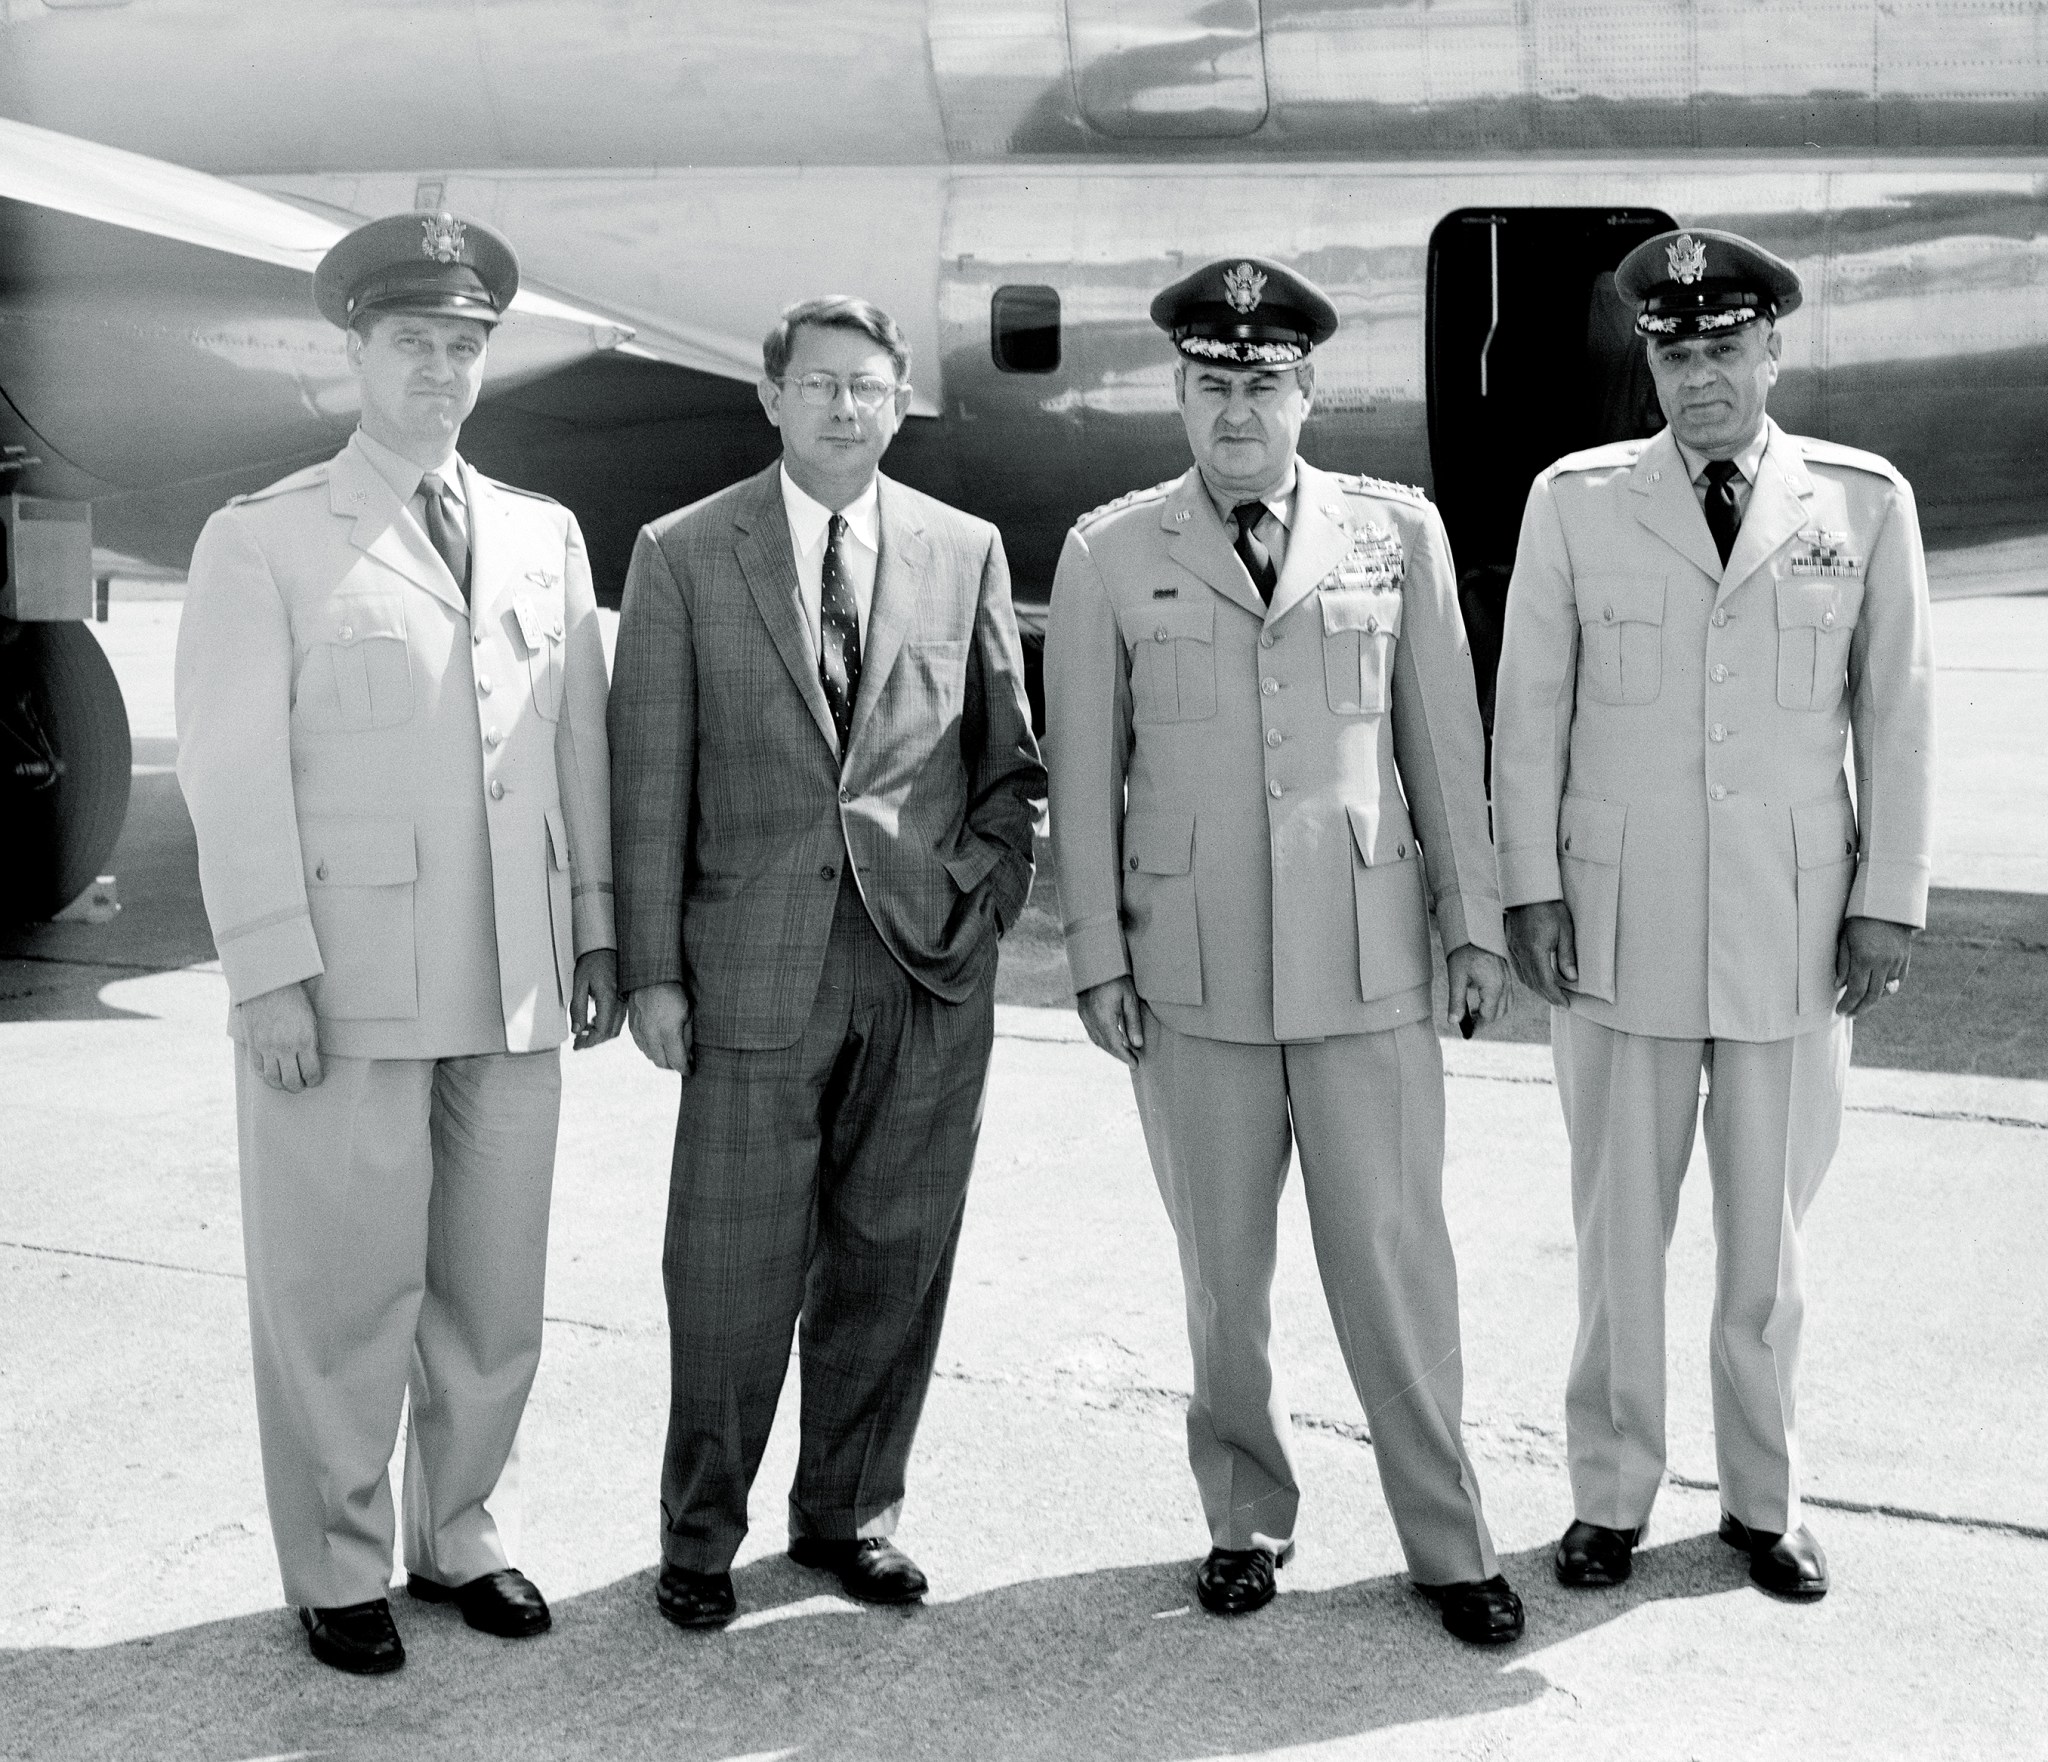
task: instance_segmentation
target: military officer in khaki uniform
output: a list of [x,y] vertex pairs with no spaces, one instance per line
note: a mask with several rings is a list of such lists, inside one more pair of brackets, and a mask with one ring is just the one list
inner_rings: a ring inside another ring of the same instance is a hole
[[[1566,1397],[1574,1519],[1556,1552],[1566,1585],[1610,1585],[1626,1579],[1664,1469],[1664,1257],[1707,1083],[1704,1118],[1718,1250],[1711,1358],[1723,1538],[1747,1554],[1756,1583],[1793,1599],[1825,1594],[1826,1559],[1802,1521],[1794,1401],[1802,1315],[1800,1223],[1836,1147],[1853,1016],[1900,987],[1929,886],[1932,662],[1923,554],[1910,487],[1881,457],[1781,431],[1764,410],[1782,344],[1775,324],[1801,300],[1793,269],[1741,237],[1697,228],[1645,241],[1619,266],[1617,288],[1636,305],[1666,430],[1565,458],[1538,477],[1529,496],[1508,603],[1493,752],[1500,868],[1517,971],[1552,1004],[1555,1061],[1572,1151],[1581,1322]],[[1845,743],[1853,736],[1855,796],[1844,776]]]
[[444,214],[405,214],[360,227],[332,247],[314,279],[319,308],[340,327],[363,393],[360,427],[338,456],[228,505],[206,525],[191,566],[176,663],[180,777],[197,833],[202,890],[231,997],[252,1346],[266,1487],[285,1590],[322,1661],[359,1674],[395,1669],[405,1655],[387,1604],[395,1526],[386,1473],[409,1383],[404,1548],[413,1596],[455,1602],[470,1625],[513,1638],[548,1627],[545,1600],[507,1561],[496,1500],[541,1348],[543,1278],[560,1081],[558,1047],[573,1017],[579,1048],[617,1032],[603,656],[581,533],[565,508],[481,476],[454,449],[481,383],[489,336],[518,284],[513,253],[494,233]]
[[1046,663],[1052,816],[1071,973],[1090,1037],[1130,1065],[1155,1173],[1179,1240],[1194,1368],[1189,1450],[1214,1545],[1196,1578],[1200,1601],[1223,1615],[1260,1608],[1293,1546],[1298,1496],[1286,1403],[1267,1355],[1279,1192],[1297,1147],[1326,1291],[1410,1570],[1456,1635],[1479,1643],[1514,1639],[1524,1617],[1497,1561],[1460,1433],[1462,1380],[1455,1266],[1441,1206],[1444,1076],[1431,1016],[1430,912],[1448,949],[1452,1012],[1495,1018],[1509,981],[1481,783],[1482,735],[1442,521],[1418,490],[1316,470],[1294,448],[1315,387],[1309,350],[1336,329],[1335,311],[1315,287],[1275,263],[1233,259],[1203,268],[1157,297],[1151,314],[1179,349],[1174,386],[1197,464],[1180,478],[1087,515],[1068,536],[1053,590]]

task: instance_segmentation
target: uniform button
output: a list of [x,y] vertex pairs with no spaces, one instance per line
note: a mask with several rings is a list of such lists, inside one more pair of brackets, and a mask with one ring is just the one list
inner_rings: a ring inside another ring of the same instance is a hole
[[1280,688],[1278,680],[1267,678],[1261,681],[1261,694],[1269,697],[1277,694]]
[[478,674],[477,679],[477,684],[480,695],[488,696],[493,688],[490,679],[487,675]]
[[472,633],[472,640],[473,646],[480,647],[484,640],[484,632],[480,629],[474,629]]
[[1130,870],[1134,872],[1138,870],[1140,860],[1137,855],[1132,855],[1127,860],[1127,865]]
[[1282,785],[1277,780],[1269,782],[1268,787],[1269,796],[1277,799],[1283,795]]
[[1718,743],[1724,741],[1727,733],[1725,726],[1717,723],[1710,728],[1709,736],[1712,741]]
[[1831,627],[1835,621],[1835,614],[1833,610],[1829,610],[1824,613],[1822,622],[1824,627]]
[[1166,627],[1162,626],[1155,631],[1155,641],[1163,643],[1169,639],[1169,632]]
[[1615,613],[1611,604],[1604,607],[1603,612],[1603,621],[1610,623],[1614,621]]
[[1572,845],[1571,835],[1567,835],[1563,841],[1563,849],[1567,852],[1571,851]]
[[1408,847],[1404,842],[1397,844],[1396,854],[1398,859],[1404,859],[1408,853]]
[[1853,838],[1845,839],[1845,852],[1853,855],[1857,847]]
[[1728,621],[1728,615],[1725,609],[1716,609],[1713,615],[1712,622],[1717,627],[1725,626]]
[[493,800],[502,800],[506,792],[506,788],[502,780],[493,779],[489,787],[489,793]]
[[1725,786],[1717,784],[1711,788],[1710,793],[1712,799],[1718,801],[1724,799],[1728,792]]
[[328,866],[322,861],[315,869],[315,879],[325,882],[328,878]]
[[1266,742],[1269,747],[1278,747],[1282,742],[1283,737],[1280,731],[1276,729],[1267,731]]
[[485,731],[484,739],[487,747],[494,748],[499,745],[502,737],[498,730],[492,728]]
[[842,803],[850,803],[854,798],[853,792],[848,788],[843,787],[839,793],[839,798]]
[[1728,670],[1725,665],[1717,664],[1712,668],[1710,676],[1715,683],[1720,683],[1725,681],[1728,675]]
[[1259,640],[1261,648],[1270,649],[1274,644],[1276,639],[1272,631],[1262,631]]
[[1375,616],[1369,616],[1367,621],[1366,630],[1368,634],[1376,634],[1379,626]]
[[344,625],[340,629],[339,634],[340,640],[347,641],[352,639],[353,633],[352,626]]
[[820,867],[819,874],[821,880],[831,881],[838,879],[838,872],[834,866],[827,864]]
[[1661,481],[1661,471],[1653,471],[1651,474],[1651,481],[1656,482]]

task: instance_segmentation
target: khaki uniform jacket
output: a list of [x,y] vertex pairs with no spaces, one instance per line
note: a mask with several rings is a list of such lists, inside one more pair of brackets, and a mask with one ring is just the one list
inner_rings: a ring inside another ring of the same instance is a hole
[[353,1058],[426,1058],[547,1049],[563,1040],[575,957],[613,944],[603,653],[581,533],[566,508],[459,467],[471,531],[472,618],[448,570],[377,468],[352,444],[335,458],[233,502],[210,519],[194,552],[177,651],[178,774],[196,826],[203,896],[232,997],[237,1003],[294,981],[310,980],[323,1052]]
[[1429,910],[1434,909],[1444,945],[1505,950],[1482,783],[1482,736],[1450,553],[1439,515],[1417,489],[1323,472],[1300,461],[1286,555],[1270,608],[1262,604],[1196,471],[1087,515],[1068,535],[1052,593],[1046,665],[1053,828],[1071,974],[1077,992],[1128,973],[1141,997],[1172,1027],[1195,1036],[1259,1043],[1374,1031],[1430,1015]]
[[794,1044],[811,1016],[847,860],[878,934],[918,984],[947,1003],[963,1003],[992,981],[998,936],[1024,908],[1033,875],[1033,828],[1046,785],[1031,722],[1005,556],[995,527],[885,477],[879,477],[880,552],[847,751],[842,757],[803,610],[777,465],[642,529],[628,573],[610,708],[623,987],[682,982],[692,1002],[698,1039],[719,1047],[764,1051]]
[[[1509,907],[1563,897],[1573,914],[1579,975],[1574,1009],[1600,1025],[1642,1035],[1769,1041],[1824,1025],[1835,1002],[1834,953],[1844,912],[1922,925],[1930,870],[1933,666],[1924,561],[1911,488],[1883,458],[1833,443],[1785,434],[1773,423],[1736,543],[1724,569],[1669,430],[1567,457],[1537,477],[1527,504],[1509,596],[1496,708],[1494,775],[1502,893]],[[1856,808],[1844,777],[1845,740],[1854,733]]]

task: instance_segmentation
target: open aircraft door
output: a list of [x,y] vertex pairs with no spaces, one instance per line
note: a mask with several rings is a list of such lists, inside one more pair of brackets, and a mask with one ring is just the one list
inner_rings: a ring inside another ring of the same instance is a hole
[[1654,432],[1663,425],[1631,314],[1614,290],[1613,271],[1636,244],[1678,224],[1661,211],[1629,208],[1459,209],[1436,225],[1428,245],[1426,349],[1430,447],[1436,501],[1444,518],[1460,573],[1460,599],[1472,647],[1483,716],[1489,730],[1507,587],[1528,487],[1536,473],[1567,452]]

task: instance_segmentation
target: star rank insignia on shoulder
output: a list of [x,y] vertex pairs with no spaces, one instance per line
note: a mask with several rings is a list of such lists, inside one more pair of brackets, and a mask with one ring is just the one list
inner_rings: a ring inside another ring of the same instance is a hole
[[1172,490],[1181,479],[1174,478],[1160,484],[1128,492],[1079,516],[1074,523],[1077,530],[1095,523],[1108,516],[1123,510],[1160,497]]
[[1418,505],[1428,505],[1428,497],[1420,487],[1357,473],[1334,472],[1330,474],[1342,488],[1348,491],[1402,500]]

